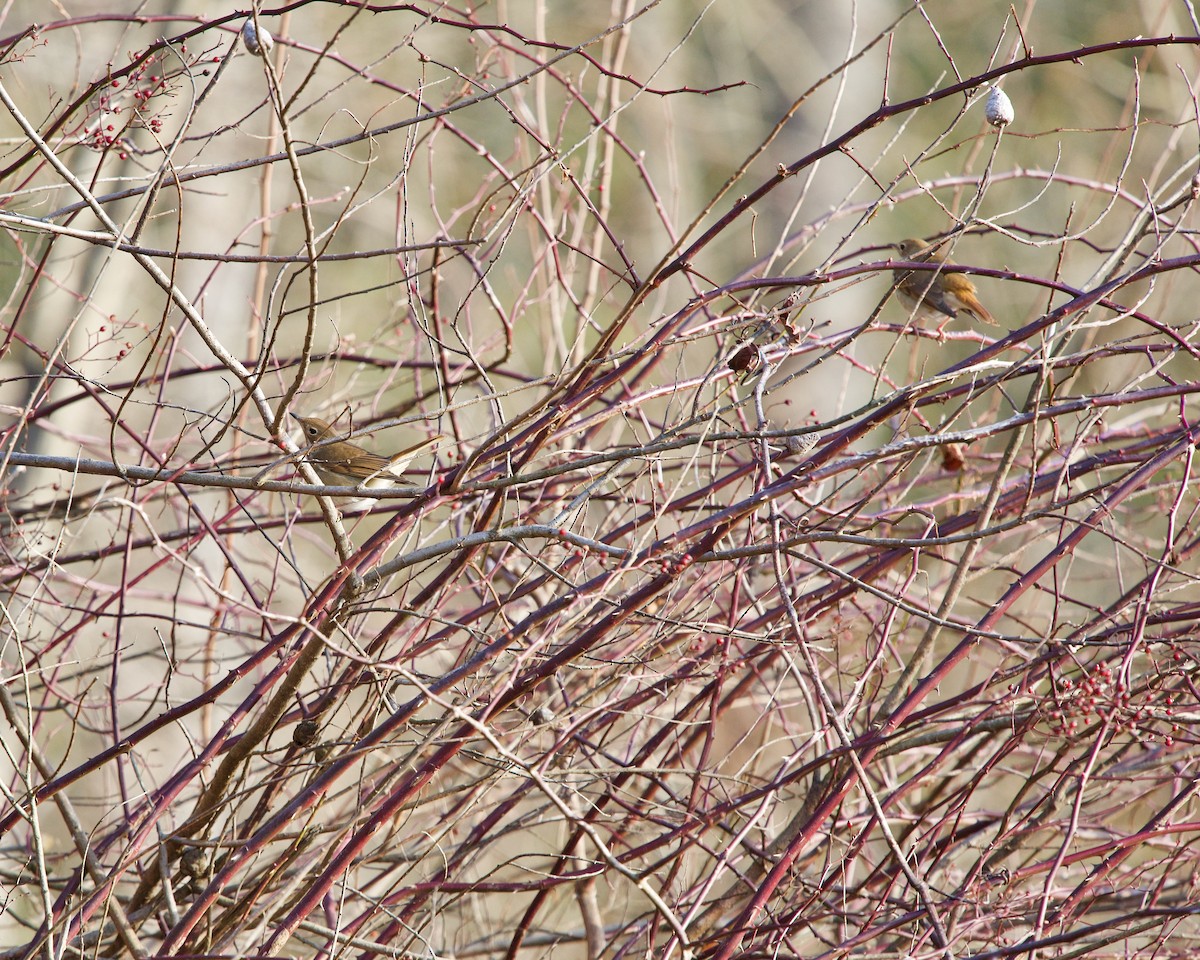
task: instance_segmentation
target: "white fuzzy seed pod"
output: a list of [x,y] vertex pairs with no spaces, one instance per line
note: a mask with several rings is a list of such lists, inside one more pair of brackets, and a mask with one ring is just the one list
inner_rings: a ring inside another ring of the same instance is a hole
[[272,49],[274,41],[270,33],[264,28],[256,28],[253,19],[247,19],[240,32],[243,44],[250,53],[256,56],[264,56]]
[[1002,127],[1012,122],[1015,117],[1015,113],[1012,103],[1006,94],[998,86],[991,86],[985,108],[985,117],[990,124],[997,127]]

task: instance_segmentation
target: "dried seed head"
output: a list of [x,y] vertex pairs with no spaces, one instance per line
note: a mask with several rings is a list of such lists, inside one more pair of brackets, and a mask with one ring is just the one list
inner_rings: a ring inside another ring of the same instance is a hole
[[997,127],[1002,127],[1012,122],[1015,117],[1015,113],[1012,103],[1005,93],[998,86],[992,86],[985,107],[985,117],[990,124]]
[[255,56],[264,56],[272,49],[274,41],[269,32],[264,28],[256,28],[253,19],[247,19],[241,30],[241,38],[246,49]]
[[203,877],[207,871],[207,858],[203,850],[197,847],[186,847],[181,856],[181,869],[184,874],[193,877]]
[[730,369],[740,373],[744,373],[750,370],[757,362],[759,358],[757,350],[752,342],[747,342],[739,347],[727,360],[727,365]]
[[966,445],[960,442],[951,442],[941,446],[942,456],[942,469],[951,472],[957,472],[963,470],[965,463]]
[[308,719],[300,722],[293,730],[293,744],[297,746],[307,746],[315,742],[318,738],[320,730],[320,726],[318,722],[312,719]]
[[782,448],[781,457],[796,457],[805,455],[815,447],[821,436],[815,433],[801,435],[790,435],[779,438],[779,443]]

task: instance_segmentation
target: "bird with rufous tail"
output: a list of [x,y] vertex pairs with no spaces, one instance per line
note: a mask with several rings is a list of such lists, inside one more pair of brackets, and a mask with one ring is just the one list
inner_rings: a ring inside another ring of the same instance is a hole
[[[894,273],[898,300],[918,318],[942,319],[939,332],[948,320],[956,317],[962,311],[983,322],[995,325],[996,321],[979,300],[974,283],[963,273],[940,270],[926,271],[896,269]],[[902,259],[917,262],[926,262],[949,266],[954,266],[934,245],[913,237],[898,242],[895,247]]]
[[403,480],[402,473],[409,463],[421,452],[434,446],[444,438],[441,434],[431,436],[388,457],[378,455],[351,441],[337,439],[341,434],[325,421],[315,417],[303,417],[291,414],[299,422],[309,446],[303,453],[322,481],[327,485],[364,486],[369,489],[384,489],[395,486]]

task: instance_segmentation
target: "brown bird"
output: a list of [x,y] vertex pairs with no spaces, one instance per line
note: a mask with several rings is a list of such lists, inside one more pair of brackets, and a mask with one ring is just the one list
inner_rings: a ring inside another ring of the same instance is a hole
[[[911,312],[915,311],[916,316],[942,317],[942,327],[961,310],[988,324],[996,324],[995,320],[978,299],[975,284],[963,273],[895,270],[894,275],[899,300]],[[920,239],[908,238],[894,245],[903,260],[953,265],[944,255]]]
[[333,439],[341,435],[324,420],[314,417],[307,418],[292,414],[302,427],[305,439],[312,445],[304,453],[323,483],[330,485],[364,485],[370,489],[382,489],[394,486],[402,479],[402,472],[411,460],[422,451],[435,445],[444,437],[440,434],[429,437],[389,457],[380,456],[350,441]]

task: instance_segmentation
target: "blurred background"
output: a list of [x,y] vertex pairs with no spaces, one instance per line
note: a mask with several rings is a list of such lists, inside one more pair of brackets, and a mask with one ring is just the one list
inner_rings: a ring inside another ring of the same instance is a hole
[[[256,8],[13,2],[0,9],[3,577],[0,937],[5,956],[186,954],[671,955],[981,954],[1061,936],[1086,956],[1128,955],[1168,936],[1184,952],[1195,938],[1191,827],[1195,646],[1196,243],[1198,26],[1190,3],[768,2],[337,4],[303,2]],[[407,470],[408,491],[359,512],[306,490],[291,413],[320,418],[382,455],[441,432],[447,439]],[[894,297],[897,241],[941,239],[999,325],[915,315]],[[995,127],[984,116],[993,83],[1012,101],[1013,122]]]

